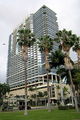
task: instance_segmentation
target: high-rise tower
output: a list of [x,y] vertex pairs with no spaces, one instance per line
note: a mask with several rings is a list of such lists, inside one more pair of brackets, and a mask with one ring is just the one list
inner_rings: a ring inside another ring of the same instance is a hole
[[[17,41],[17,31],[23,27],[24,25],[24,21],[20,26],[16,28],[10,36],[9,39],[9,44],[8,57],[8,61],[7,78],[7,83],[10,85],[11,89],[15,89],[15,88],[23,86],[25,83],[24,65],[21,54],[21,50],[16,41]],[[57,30],[58,32],[58,27],[56,15],[52,10],[45,6],[42,6],[35,14],[31,14],[25,21],[25,24],[26,28],[31,30],[35,35],[37,39],[42,36],[44,35],[48,35],[52,38],[54,38],[56,34]],[[28,50],[28,58],[26,70],[27,70],[27,78],[28,84],[33,84],[38,83],[36,84],[41,84],[42,80],[40,77],[42,75],[46,72],[44,66],[44,55],[41,53],[40,52],[37,43],[35,42],[34,46],[30,47]]]
[[44,6],[39,9],[33,16],[33,20],[34,34],[37,35],[35,36],[39,38],[40,37],[47,34],[48,35],[52,38],[54,38],[56,33],[58,30],[58,26],[57,22],[56,13],[54,12],[50,9],[44,5]]

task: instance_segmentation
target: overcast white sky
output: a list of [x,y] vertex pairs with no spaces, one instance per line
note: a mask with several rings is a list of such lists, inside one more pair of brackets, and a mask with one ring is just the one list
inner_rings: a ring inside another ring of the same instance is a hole
[[[66,28],[68,30],[72,29],[71,30],[78,35],[80,35],[80,0],[0,0],[0,82],[5,82],[6,80],[7,61],[8,51],[8,44],[9,34],[14,30],[16,26],[22,22],[25,18],[26,17],[31,13],[35,13],[43,4],[44,6],[44,4],[57,13],[58,22],[59,28],[60,29]],[[75,60],[75,54],[73,54],[74,58]],[[3,45],[4,42],[7,45]]]

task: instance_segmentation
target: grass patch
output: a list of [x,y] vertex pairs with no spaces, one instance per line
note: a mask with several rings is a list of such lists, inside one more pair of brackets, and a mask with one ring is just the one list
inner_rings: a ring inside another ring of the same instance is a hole
[[50,112],[49,112],[46,110],[30,110],[32,111],[28,111],[28,115],[26,116],[24,116],[24,112],[23,111],[17,112],[1,112],[0,115],[0,120],[80,120],[80,113],[75,112],[75,110],[53,110]]

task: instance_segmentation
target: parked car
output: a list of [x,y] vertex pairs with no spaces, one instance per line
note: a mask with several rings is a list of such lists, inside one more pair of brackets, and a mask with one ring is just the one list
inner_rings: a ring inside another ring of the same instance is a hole
[[72,103],[68,103],[66,106],[69,108],[67,109],[74,109],[75,107]]
[[68,106],[73,106],[72,103],[67,103],[69,104],[65,104]]

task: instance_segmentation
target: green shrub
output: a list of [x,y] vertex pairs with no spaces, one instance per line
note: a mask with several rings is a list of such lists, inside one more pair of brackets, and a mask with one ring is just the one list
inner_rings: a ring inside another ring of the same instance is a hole
[[73,109],[76,107],[72,106],[58,106],[59,111],[60,110],[64,110]]
[[67,110],[68,108],[68,106],[58,106],[58,109],[61,110]]
[[70,105],[69,107],[68,105],[68,109],[75,109],[75,107]]

